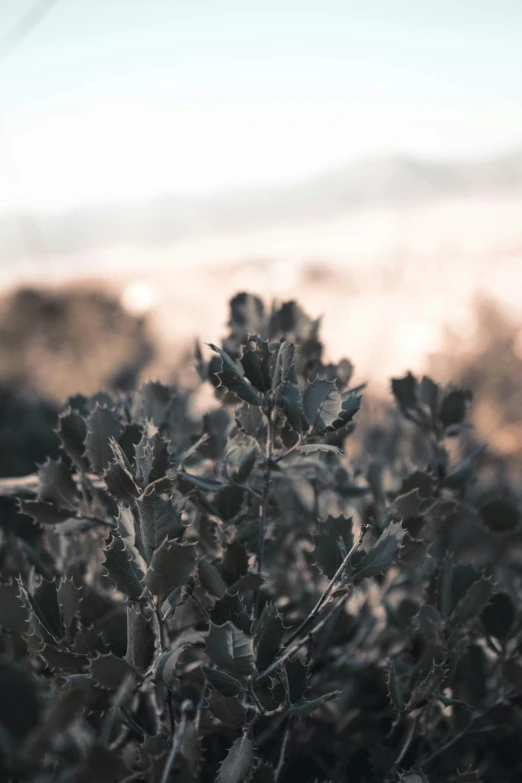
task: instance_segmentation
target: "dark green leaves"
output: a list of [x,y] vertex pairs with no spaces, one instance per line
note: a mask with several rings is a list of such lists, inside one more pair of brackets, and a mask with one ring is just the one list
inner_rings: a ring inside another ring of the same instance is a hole
[[[228,354],[213,344],[208,345],[221,357],[222,363],[222,368],[220,373],[218,373],[221,383],[225,387],[239,398],[252,405],[257,406],[262,406],[262,397],[260,393],[246,378],[242,373],[238,366]],[[249,367],[250,372],[252,367]]]
[[212,668],[208,666],[203,666],[202,668],[206,675],[209,683],[211,687],[218,691],[224,696],[231,697],[235,697],[241,692],[242,688],[241,682],[236,678],[224,671],[216,668]]
[[311,700],[306,700],[292,706],[289,710],[289,715],[298,718],[303,718],[309,716],[317,709],[327,702],[335,698],[339,695],[339,691],[333,691]]
[[143,592],[146,564],[133,547],[128,547],[123,539],[118,536],[114,535],[109,538],[105,554],[105,565],[110,577],[118,589],[132,600],[137,600]]
[[355,568],[353,578],[358,580],[371,577],[381,573],[393,563],[399,551],[403,537],[405,532],[400,523],[391,523],[385,530],[377,541],[361,559]]
[[221,626],[211,625],[206,648],[208,656],[212,662],[225,671],[237,677],[245,677],[256,673],[255,661],[253,645],[253,639],[234,626],[230,621]]
[[151,593],[161,599],[165,598],[169,592],[175,588],[184,586],[196,564],[195,544],[173,542],[165,539],[163,543],[154,553],[146,577],[146,583]]
[[209,696],[209,707],[212,714],[224,724],[232,728],[239,729],[243,728],[246,722],[246,714],[245,710],[236,696],[225,696],[215,691]]
[[473,583],[456,607],[450,619],[452,627],[458,628],[462,624],[467,622],[473,619],[483,611],[491,598],[493,591],[492,580],[482,577]]
[[172,501],[164,499],[154,491],[141,497],[136,504],[139,511],[144,546],[149,557],[163,542],[166,537],[172,539],[181,535],[184,531],[184,527],[181,521],[181,512],[173,506]]
[[318,566],[327,577],[332,578],[353,545],[352,520],[342,516],[334,517],[330,515],[325,522],[319,524],[319,529],[314,538],[315,542],[314,556]]
[[121,424],[115,412],[107,408],[97,406],[87,420],[87,433],[85,441],[85,451],[94,472],[101,474],[107,469],[111,460],[114,459],[113,452],[111,445],[111,438],[117,439],[121,433]]
[[24,632],[29,630],[29,621],[30,617],[29,612],[22,600],[19,587],[14,581],[6,583],[0,583],[0,627],[12,632]]
[[220,783],[244,783],[253,767],[254,763],[254,753],[252,743],[245,734],[234,742],[220,768],[219,775],[219,779]]
[[267,668],[274,660],[280,648],[285,631],[282,619],[278,612],[277,604],[266,604],[255,627],[254,638],[254,643],[256,654],[257,668],[261,671]]

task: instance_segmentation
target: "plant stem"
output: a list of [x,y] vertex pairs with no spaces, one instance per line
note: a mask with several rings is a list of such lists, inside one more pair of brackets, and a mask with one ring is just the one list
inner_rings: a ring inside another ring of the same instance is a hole
[[[266,456],[266,462],[260,501],[258,527],[258,540],[257,569],[259,574],[262,575],[264,560],[265,534],[266,532],[266,517],[273,462],[273,449],[274,443],[273,420],[273,409],[265,411],[267,423]],[[258,615],[260,593],[258,589],[255,594],[253,604],[255,608],[255,614]]]
[[181,720],[174,733],[172,744],[161,778],[160,783],[167,783],[170,773],[177,755],[183,743],[188,721],[187,711],[183,709]]
[[367,526],[362,526],[359,538],[354,544],[340,565],[327,587],[310,613],[285,641],[283,648],[287,648],[302,632],[306,628],[311,624],[323,606],[328,600],[336,585],[342,575],[344,570],[349,563],[355,553],[361,545],[367,530]]
[[286,725],[281,747],[278,763],[275,772],[274,779],[276,783],[280,778],[285,761],[285,755],[288,741],[289,737],[290,721],[288,721]]

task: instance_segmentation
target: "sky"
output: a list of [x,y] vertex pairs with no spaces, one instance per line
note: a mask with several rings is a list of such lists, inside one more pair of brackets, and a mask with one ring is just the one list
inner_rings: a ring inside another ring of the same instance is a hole
[[54,0],[42,20],[14,47],[8,48],[12,31],[32,8],[42,6],[42,0],[0,0],[0,211],[50,212],[144,200],[166,193],[194,196],[295,182],[361,158],[398,154],[437,159],[489,156],[522,148],[522,0],[167,0]]

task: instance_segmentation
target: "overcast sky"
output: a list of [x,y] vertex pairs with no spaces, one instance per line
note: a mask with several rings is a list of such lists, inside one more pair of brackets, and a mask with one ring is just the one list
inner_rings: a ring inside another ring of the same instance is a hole
[[83,205],[138,200],[166,192],[197,195],[237,188],[292,182],[361,157],[399,153],[435,158],[479,156],[522,148],[522,0],[197,0],[57,0],[40,23],[2,59],[2,44],[36,0],[0,0],[0,209],[60,210]]

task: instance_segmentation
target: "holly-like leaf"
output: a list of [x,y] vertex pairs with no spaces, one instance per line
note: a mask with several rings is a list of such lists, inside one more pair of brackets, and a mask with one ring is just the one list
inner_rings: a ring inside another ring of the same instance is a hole
[[332,579],[346,555],[353,545],[352,518],[336,517],[329,515],[325,522],[320,523],[318,531],[314,537],[315,543],[314,557],[318,566],[325,575]]
[[437,665],[433,662],[430,668],[424,679],[413,688],[410,695],[407,707],[408,711],[413,710],[426,699],[430,698],[434,692],[440,690],[441,686],[448,670],[442,665]]
[[226,592],[227,587],[218,569],[205,557],[202,557],[198,562],[198,576],[200,583],[204,589],[212,595],[219,599],[223,598]]
[[116,534],[109,537],[105,551],[105,566],[110,577],[115,584],[118,590],[132,600],[137,600],[143,593],[146,564],[135,548],[126,545],[125,541]]
[[129,604],[127,608],[127,645],[126,658],[129,664],[139,672],[144,673],[149,667],[153,658],[156,646],[156,637],[153,625],[153,620],[152,611],[149,606],[137,604]]
[[171,500],[163,499],[155,490],[137,499],[136,504],[140,515],[143,543],[149,559],[167,537],[172,540],[182,535],[185,529],[182,523],[180,510],[175,508]]
[[41,579],[40,583],[34,590],[32,597],[32,606],[40,621],[55,639],[60,639],[63,635],[64,630],[62,615],[58,598],[57,586],[55,580],[49,580]]
[[190,474],[185,471],[177,471],[176,476],[180,490],[185,493],[195,488],[207,492],[217,492],[224,487],[223,483],[215,479],[198,476]]
[[234,742],[229,751],[220,768],[219,775],[219,783],[244,783],[253,767],[255,759],[253,747],[249,738],[245,734]]
[[451,627],[456,628],[480,615],[488,604],[493,593],[493,585],[491,580],[483,576],[471,585],[463,597],[457,605],[450,619]]
[[307,427],[307,423],[304,412],[303,406],[302,395],[297,382],[292,382],[286,379],[281,386],[279,392],[281,404],[289,424],[292,429],[299,433],[303,432]]
[[303,402],[304,410],[310,426],[314,430],[318,432],[322,432],[332,425],[337,418],[341,405],[341,398],[336,386],[335,381],[330,381],[325,379],[318,378],[307,386],[303,396]]
[[203,645],[205,641],[204,637],[199,634],[192,632],[188,632],[183,635],[175,644],[173,648],[162,653],[155,662],[153,673],[153,681],[157,683],[163,683],[168,689],[173,689],[176,684],[176,667],[182,653],[188,648],[193,648],[197,645]]
[[90,672],[94,680],[102,687],[110,690],[117,689],[125,677],[129,674],[133,673],[137,675],[137,673],[125,658],[120,658],[112,653],[104,655],[100,655],[92,659],[90,663]]
[[30,631],[30,613],[23,601],[21,596],[19,587],[16,582],[12,581],[4,583],[0,583],[0,626],[6,630],[15,633],[23,633]]
[[238,729],[243,728],[246,722],[246,714],[245,710],[236,696],[226,696],[222,695],[216,691],[210,694],[208,701],[209,708],[212,714],[221,721],[224,725]]
[[59,507],[73,509],[76,507],[78,499],[78,491],[69,467],[60,459],[56,460],[48,459],[38,470],[38,500],[51,503]]
[[243,483],[248,479],[255,465],[257,457],[257,449],[254,442],[250,445],[241,445],[228,453],[227,461],[232,479],[238,483]]
[[429,783],[428,779],[422,771],[416,771],[412,770],[404,774],[399,775],[399,779],[401,783]]
[[360,560],[355,569],[353,576],[354,579],[362,579],[371,577],[381,573],[393,563],[399,551],[403,537],[405,532],[400,523],[391,523],[384,531],[376,542]]
[[154,552],[146,577],[146,584],[152,594],[163,600],[173,589],[183,587],[186,583],[196,564],[196,544],[190,543],[177,543],[165,539],[162,545]]
[[240,681],[228,673],[220,669],[203,666],[202,669],[206,675],[207,678],[210,685],[224,696],[237,696],[242,690],[242,686]]
[[292,706],[287,713],[293,717],[302,718],[309,716],[317,709],[325,703],[335,698],[339,695],[340,691],[333,691],[311,700],[302,701]]
[[448,427],[460,424],[464,421],[469,403],[472,397],[471,392],[464,390],[451,390],[444,398],[441,403],[438,415],[443,425]]
[[42,501],[28,501],[20,500],[19,505],[21,512],[30,516],[39,524],[50,525],[60,524],[76,516],[74,511],[69,508],[62,508],[50,503]]
[[303,445],[299,447],[298,452],[304,454],[309,454],[319,452],[328,453],[332,453],[338,455],[342,455],[342,450],[337,446],[330,444],[316,443],[318,444],[309,444]]
[[223,487],[217,494],[214,500],[214,504],[218,512],[219,517],[226,522],[232,520],[240,512],[245,496],[245,490],[238,486],[231,484]]
[[101,475],[108,467],[110,462],[113,458],[113,451],[111,447],[111,438],[117,439],[121,433],[122,430],[120,422],[115,412],[105,407],[97,406],[87,420],[87,435],[85,441],[85,451],[94,472]]
[[254,645],[256,653],[257,668],[261,671],[267,668],[274,660],[280,648],[285,631],[282,619],[278,611],[277,604],[266,604],[255,626],[254,635]]
[[253,639],[237,628],[230,621],[221,626],[211,624],[206,647],[207,654],[212,662],[229,673],[238,677],[246,677],[256,673]]
[[224,351],[213,344],[209,344],[210,348],[220,355],[222,362],[222,366],[221,370],[218,374],[221,384],[234,394],[240,399],[251,405],[257,406],[261,406],[263,401],[260,392],[248,381],[232,358]]
[[131,467],[123,451],[113,437],[109,441],[113,456],[104,475],[105,482],[110,492],[116,499],[131,505],[140,493],[132,475]]
[[59,418],[57,431],[65,451],[77,468],[81,471],[87,471],[89,468],[89,463],[85,455],[85,442],[87,435],[87,428],[85,420],[80,414],[71,410],[70,411],[60,415]]
[[252,338],[248,346],[244,346],[241,361],[245,376],[258,391],[265,393],[271,389],[270,361],[270,357],[269,343],[259,338]]

